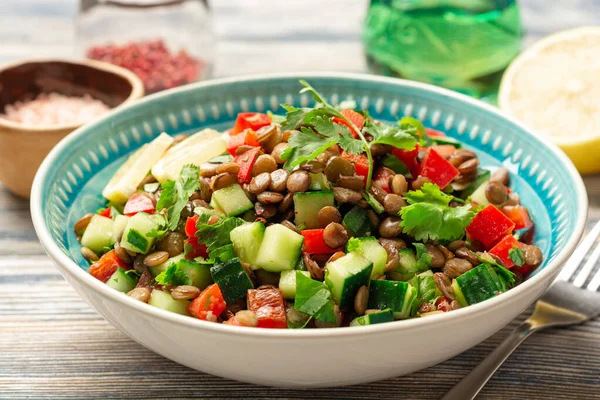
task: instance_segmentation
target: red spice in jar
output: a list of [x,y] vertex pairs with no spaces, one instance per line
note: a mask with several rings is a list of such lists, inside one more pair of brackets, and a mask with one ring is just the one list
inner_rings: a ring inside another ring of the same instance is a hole
[[88,50],[87,57],[93,59],[111,63],[128,69],[135,73],[143,82],[147,93],[151,93],[190,83],[196,81],[204,68],[204,63],[190,55],[185,51],[171,52],[162,40],[158,39],[153,41],[133,42],[122,45],[113,44],[94,46]]

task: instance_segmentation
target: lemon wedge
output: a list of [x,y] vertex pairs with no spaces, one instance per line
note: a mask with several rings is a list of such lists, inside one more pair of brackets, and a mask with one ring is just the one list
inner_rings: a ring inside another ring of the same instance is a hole
[[128,159],[117,171],[102,191],[103,196],[110,201],[119,204],[125,203],[131,195],[135,192],[155,163],[158,162],[173,143],[173,138],[165,133],[163,133],[149,143],[145,144],[133,154]]
[[600,27],[584,27],[557,33],[538,42],[518,56],[510,65],[504,75],[500,86],[498,99],[500,108],[528,125],[533,131],[558,145],[571,159],[581,173],[600,172],[600,85],[597,80],[600,75]]
[[187,164],[199,165],[214,157],[219,155],[226,151],[227,144],[226,139],[221,133],[212,129],[205,129],[189,137],[171,148],[167,152],[152,168],[152,175],[161,183],[169,179],[174,180],[178,178],[183,166]]

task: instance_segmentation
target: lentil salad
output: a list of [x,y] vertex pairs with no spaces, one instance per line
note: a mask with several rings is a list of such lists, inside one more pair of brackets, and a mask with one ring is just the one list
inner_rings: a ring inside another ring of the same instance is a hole
[[415,118],[402,117],[396,125],[386,125],[347,103],[334,108],[311,86],[302,80],[303,91],[312,94],[317,104],[312,108],[299,108],[283,105],[287,115],[239,113],[234,127],[224,134],[206,130],[191,136],[163,134],[133,154],[103,190],[108,207],[83,216],[74,227],[93,276],[133,298],[159,308],[208,321],[241,326],[294,329],[368,325],[447,312],[495,297],[519,283],[544,261],[542,251],[531,243],[535,227],[517,194],[509,189],[510,177],[506,168],[482,169],[476,154],[441,132],[426,128]]

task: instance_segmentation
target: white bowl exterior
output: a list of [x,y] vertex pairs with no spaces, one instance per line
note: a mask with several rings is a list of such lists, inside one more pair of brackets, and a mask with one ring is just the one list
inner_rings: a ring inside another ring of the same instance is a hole
[[200,371],[249,383],[291,388],[310,388],[340,386],[370,382],[408,374],[436,364],[454,356],[481,342],[506,325],[542,294],[552,281],[553,276],[548,276],[534,289],[512,297],[506,297],[504,302],[495,308],[488,308],[478,313],[469,313],[460,318],[448,318],[443,325],[424,324],[402,327],[394,330],[374,331],[367,334],[338,336],[332,333],[329,337],[310,338],[306,337],[291,338],[286,337],[247,335],[238,328],[224,332],[200,329],[191,325],[157,317],[114,296],[104,296],[97,291],[91,291],[87,285],[60,264],[56,263],[58,268],[83,299],[112,324],[128,336],[149,349],[174,361]]

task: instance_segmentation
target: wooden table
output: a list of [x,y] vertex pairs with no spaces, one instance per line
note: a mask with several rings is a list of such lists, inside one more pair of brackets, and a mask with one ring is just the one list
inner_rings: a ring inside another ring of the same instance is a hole
[[[103,398],[340,398],[373,399],[386,398],[437,399],[472,368],[503,339],[518,321],[472,349],[437,366],[406,376],[367,385],[326,390],[295,391],[253,386],[206,375],[179,365],[153,353],[129,339],[101,318],[72,290],[47,258],[37,240],[30,219],[28,202],[14,197],[0,186],[0,399],[44,398],[64,399]],[[329,0],[326,7],[318,1],[220,0],[213,2],[220,41],[216,71],[219,76],[270,71],[319,70],[365,71],[360,43],[360,25],[367,2],[360,0]],[[481,399],[600,399],[600,319],[577,327],[551,330],[534,335],[509,359],[481,393]],[[72,18],[75,14],[75,0],[3,0],[0,5],[0,62],[31,56],[70,55],[73,46]],[[526,43],[554,30],[585,24],[599,24],[600,4],[584,0],[563,0],[550,3],[543,0],[522,0],[523,18],[528,31]],[[600,218],[600,177],[590,177],[585,180],[590,196],[590,222]],[[445,340],[444,332],[440,331],[439,340]]]

